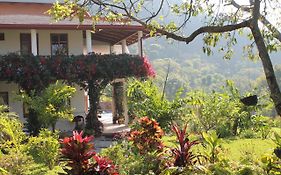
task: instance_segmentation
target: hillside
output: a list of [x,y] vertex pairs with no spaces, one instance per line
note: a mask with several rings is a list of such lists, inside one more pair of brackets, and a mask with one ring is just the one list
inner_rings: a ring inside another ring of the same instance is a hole
[[[168,66],[170,63],[170,70],[169,72],[166,90],[167,96],[171,98],[178,88],[184,86],[187,91],[189,88],[195,89],[214,90],[225,84],[225,80],[229,79],[234,81],[237,86],[239,87],[242,92],[250,90],[254,88],[254,85],[257,78],[263,75],[263,71],[262,66],[259,60],[252,61],[245,57],[242,50],[247,41],[245,38],[239,38],[238,43],[234,48],[234,54],[231,60],[223,59],[223,54],[215,50],[213,54],[209,56],[203,53],[202,46],[203,45],[202,40],[198,39],[194,42],[188,45],[179,42],[168,40],[164,38],[151,38],[144,41],[144,51],[151,61],[157,73],[156,82],[160,88],[163,88],[165,78],[167,74]],[[281,62],[278,58],[281,53],[275,53],[271,55],[274,66],[280,64]],[[136,50],[133,47],[132,50]]]

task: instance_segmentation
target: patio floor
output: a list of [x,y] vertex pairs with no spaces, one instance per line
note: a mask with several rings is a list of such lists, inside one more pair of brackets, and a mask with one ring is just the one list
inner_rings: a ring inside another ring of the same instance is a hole
[[112,119],[112,113],[103,113],[102,115],[101,113],[101,118],[98,119],[103,123],[104,127],[103,135],[115,134],[118,133],[122,132],[126,132],[130,131],[130,128],[127,126],[123,124],[113,124]]
[[104,126],[104,130],[101,136],[94,139],[94,145],[96,152],[100,152],[103,148],[107,148],[111,146],[114,143],[113,138],[115,134],[125,132],[129,132],[130,130],[130,128],[129,127],[124,125],[125,124],[113,124],[112,119],[112,114],[110,113],[103,113],[99,119],[103,124]]

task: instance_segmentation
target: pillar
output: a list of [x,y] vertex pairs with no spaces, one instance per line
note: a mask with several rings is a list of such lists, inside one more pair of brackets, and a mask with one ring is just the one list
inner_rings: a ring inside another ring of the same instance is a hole
[[138,31],[138,54],[141,58],[143,56],[143,52],[142,43],[143,32],[142,31]]
[[[122,86],[123,96],[122,94],[123,98],[123,107],[124,115],[125,119],[124,124],[127,126],[129,122],[128,111],[126,93],[125,85],[125,81],[122,81]],[[129,50],[128,49],[126,40],[122,40],[122,54],[129,53]]]
[[[113,109],[113,113],[112,111],[113,117],[113,123],[117,123],[117,121],[122,121],[127,126],[129,122],[128,112],[126,94],[125,87],[125,83],[124,79],[117,79],[119,80],[115,80],[115,81],[112,85],[112,94],[113,100],[112,98]],[[121,42],[122,46],[122,54],[128,53],[128,49],[126,44],[126,40],[122,40]]]
[[37,46],[38,48],[37,43],[37,34],[36,29],[31,29],[31,50],[33,55],[37,56],[38,55],[37,51],[38,49]]
[[86,42],[87,54],[91,53],[92,51],[93,53],[92,48],[92,44],[91,31],[90,30],[86,30]]

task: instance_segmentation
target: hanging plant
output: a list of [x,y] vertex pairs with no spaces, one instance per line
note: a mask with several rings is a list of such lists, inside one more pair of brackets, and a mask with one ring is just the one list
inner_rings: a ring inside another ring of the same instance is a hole
[[249,106],[253,106],[257,105],[258,100],[257,95],[252,95],[241,99],[240,100],[244,105]]

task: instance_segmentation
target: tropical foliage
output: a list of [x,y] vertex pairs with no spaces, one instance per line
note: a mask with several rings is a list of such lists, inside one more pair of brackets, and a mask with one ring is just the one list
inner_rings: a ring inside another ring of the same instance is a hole
[[78,133],[77,131],[74,131],[72,137],[66,137],[60,141],[63,147],[61,151],[63,155],[63,157],[66,158],[67,165],[72,169],[67,173],[75,175],[93,175],[91,174],[100,175],[118,175],[118,173],[117,169],[110,159],[97,155],[95,151],[94,152],[93,144],[89,142],[93,141],[93,136],[87,136],[83,138],[82,134],[84,133],[82,132]]
[[36,112],[38,116],[37,121],[31,120],[33,119],[28,119],[27,127],[31,133],[35,129],[32,129],[32,124],[37,125],[41,128],[47,128],[51,126],[54,132],[56,123],[60,119],[66,119],[71,121],[73,118],[72,109],[69,105],[68,102],[73,95],[75,93],[76,89],[70,86],[66,85],[58,81],[54,84],[52,84],[47,87],[41,92],[37,92],[33,90],[28,93],[22,91],[19,97],[32,112]]
[[[65,173],[62,168],[64,166],[58,162],[59,148],[58,138],[53,134],[49,131],[42,131],[39,137],[34,137],[28,138],[23,131],[23,127],[17,116],[1,110],[0,115],[0,119],[1,131],[0,136],[1,140],[0,145],[0,161],[1,173],[25,175],[29,174],[33,175],[37,175]],[[5,109],[2,105],[0,108]]]
[[135,126],[130,133],[129,140],[133,142],[133,144],[138,150],[141,154],[146,154],[144,153],[152,152],[156,150],[161,151],[163,148],[163,144],[161,140],[161,139],[164,134],[164,132],[156,121],[147,117],[141,117],[143,118],[139,119]]
[[142,81],[135,80],[129,83],[127,92],[128,98],[129,111],[130,111],[132,116],[153,116],[159,123],[162,128],[168,129],[173,121],[179,120],[181,117],[185,117],[190,112],[186,106],[185,99],[181,98],[182,94],[182,90],[179,90],[174,99],[170,101],[165,98],[165,94],[161,93],[156,85],[152,83],[152,80]]
[[176,136],[179,145],[180,146],[171,150],[173,155],[175,159],[174,164],[174,166],[183,167],[191,166],[195,164],[196,163],[196,159],[197,157],[192,153],[191,148],[195,145],[199,143],[198,141],[190,141],[187,134],[187,125],[185,125],[183,129],[179,128],[180,127],[176,124],[173,124],[172,129]]

